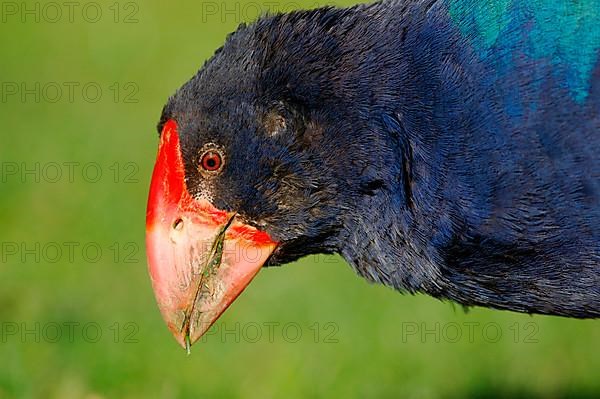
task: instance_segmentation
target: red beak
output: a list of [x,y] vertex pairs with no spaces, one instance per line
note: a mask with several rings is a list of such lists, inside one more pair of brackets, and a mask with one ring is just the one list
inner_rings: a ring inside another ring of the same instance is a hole
[[206,200],[196,200],[186,191],[185,172],[176,123],[172,120],[166,123],[161,136],[157,159],[152,176],[146,218],[146,242],[150,276],[157,301],[164,320],[180,345],[187,349],[202,336],[251,281],[271,254],[277,245],[267,234],[239,221],[235,213],[219,210]]

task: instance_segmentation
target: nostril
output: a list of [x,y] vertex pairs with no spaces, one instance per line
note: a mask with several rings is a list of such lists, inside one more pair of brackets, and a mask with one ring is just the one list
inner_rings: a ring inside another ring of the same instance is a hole
[[182,219],[180,218],[178,218],[173,224],[173,229],[179,231],[183,228],[183,224],[184,224]]

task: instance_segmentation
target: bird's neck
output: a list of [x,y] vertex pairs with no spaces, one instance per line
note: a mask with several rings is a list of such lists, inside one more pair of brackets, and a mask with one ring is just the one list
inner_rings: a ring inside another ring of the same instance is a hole
[[[528,313],[538,313],[582,318],[600,317],[600,284],[594,258],[597,254],[595,247],[581,248],[576,262],[569,261],[567,249],[555,248],[549,243],[550,250],[543,245],[533,248],[517,243],[509,245],[490,240],[480,241],[478,237],[468,238],[458,231],[449,231],[449,241],[440,233],[444,228],[444,214],[437,215],[435,219],[418,216],[420,227],[410,215],[394,209],[389,200],[383,197],[372,199],[363,205],[369,209],[353,212],[347,217],[339,252],[358,274],[370,281],[387,285],[400,291],[422,292],[441,299],[450,299],[466,306],[483,306]],[[540,273],[540,261],[550,262],[555,270]]]
[[[323,42],[338,52],[327,51],[330,77],[323,73],[301,80],[312,84],[302,92],[317,92],[307,106],[330,110],[325,117],[324,130],[335,130],[336,145],[354,156],[351,162],[339,163],[338,180],[346,182],[351,174],[351,202],[344,205],[345,216],[337,245],[338,252],[365,278],[402,290],[425,292],[437,297],[448,298],[466,305],[480,305],[526,312],[546,313],[580,317],[600,316],[600,284],[597,269],[598,241],[585,241],[577,235],[569,243],[564,239],[521,240],[517,217],[494,206],[493,197],[514,198],[514,188],[498,180],[498,170],[511,171],[502,155],[507,148],[492,148],[492,144],[513,139],[501,136],[503,115],[498,109],[493,87],[475,90],[472,82],[484,79],[488,69],[460,44],[458,31],[449,25],[438,26],[443,20],[422,12],[421,2],[414,1],[405,13],[395,13],[396,23],[386,22],[384,27],[368,13],[358,23],[391,35],[384,41],[380,35],[361,36],[361,43],[344,42],[342,38],[355,36],[339,34],[339,39],[331,43],[329,29],[323,29]],[[380,63],[356,61],[381,58],[381,43],[389,43],[384,52],[390,56]],[[500,214],[484,219],[481,212],[486,209]],[[521,198],[530,198],[528,191]],[[344,71],[343,80],[338,71]]]
[[398,198],[397,187],[388,186],[376,195],[364,198],[360,203],[355,204],[354,211],[348,213],[344,222],[344,228],[341,236],[339,252],[358,274],[370,281],[387,285],[401,291],[407,291],[411,292],[422,291],[433,292],[437,280],[436,267],[428,252],[420,245],[410,233],[414,222],[403,198]]

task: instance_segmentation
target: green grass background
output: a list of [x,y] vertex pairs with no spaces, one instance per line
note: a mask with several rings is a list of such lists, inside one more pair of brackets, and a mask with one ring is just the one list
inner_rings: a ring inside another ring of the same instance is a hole
[[[72,103],[65,92],[57,103],[17,95],[0,102],[0,164],[43,168],[53,162],[98,163],[104,175],[98,183],[87,182],[76,167],[73,183],[64,175],[54,183],[43,176],[4,176],[0,186],[0,242],[44,247],[53,242],[97,243],[104,251],[99,262],[89,262],[77,248],[72,262],[64,252],[57,262],[50,262],[51,253],[41,254],[38,262],[33,255],[6,255],[0,266],[0,398],[134,398],[245,397],[249,398],[374,397],[432,398],[441,397],[598,397],[600,390],[600,322],[526,315],[475,308],[465,314],[461,308],[423,296],[401,295],[385,287],[371,285],[359,278],[337,257],[314,257],[280,268],[263,270],[223,317],[205,341],[194,345],[191,357],[178,347],[160,318],[147,276],[144,249],[144,224],[146,196],[157,145],[156,123],[166,98],[200,67],[238,23],[254,19],[259,3],[264,11],[268,2],[211,3],[196,1],[163,2],[155,0],[117,5],[122,10],[116,23],[110,2],[97,2],[104,12],[98,23],[85,22],[80,12],[85,2],[76,7],[72,24],[64,14],[56,24],[49,21],[55,14],[35,16],[3,15],[7,21],[0,22],[0,82],[44,86],[50,82],[98,82],[104,93],[97,103],[86,102],[77,88]],[[122,86],[132,81],[139,90],[134,104],[114,99],[109,87],[117,82]],[[139,167],[129,184],[121,174],[115,183],[110,166],[116,163],[123,170],[129,162]],[[282,326],[296,322],[303,334],[298,342],[291,342],[295,329],[285,338]],[[311,1],[280,2],[273,10],[316,6]],[[253,326],[261,326],[262,336],[256,343],[244,338],[242,327],[252,339]],[[81,331],[90,323],[102,330],[98,342],[90,342],[96,330]],[[133,264],[125,261],[125,246],[134,242]],[[58,323],[63,334],[54,343],[52,330],[42,331]],[[271,341],[265,323],[278,323]],[[109,247],[115,242],[122,250],[116,260]],[[136,23],[123,23],[125,16],[135,10]],[[70,338],[65,323],[80,323]],[[233,330],[239,322],[240,332],[221,335],[222,328]],[[470,340],[466,323],[478,323]],[[31,1],[14,3],[20,8],[37,6]],[[406,336],[406,328],[417,328],[418,334]],[[332,343],[324,337],[336,326]],[[20,330],[12,336],[6,329],[16,325]],[[315,343],[314,325],[318,323],[320,334]],[[456,328],[456,322],[463,333],[456,341]],[[503,335],[495,342],[495,331],[499,328]],[[439,326],[439,333],[421,334]],[[484,335],[482,326],[495,326]],[[350,5],[351,1],[338,1],[336,5]]]

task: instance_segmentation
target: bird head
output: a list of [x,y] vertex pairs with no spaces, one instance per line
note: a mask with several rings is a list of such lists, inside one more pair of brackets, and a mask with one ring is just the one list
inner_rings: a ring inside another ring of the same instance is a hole
[[[250,282],[262,266],[286,263],[308,254],[335,252],[340,239],[345,209],[351,208],[351,203],[369,170],[377,171],[375,163],[359,155],[368,143],[344,133],[356,123],[332,95],[330,72],[331,54],[295,54],[296,62],[289,59],[294,50],[285,44],[264,44],[264,37],[272,37],[270,24],[243,28],[228,38],[224,47],[188,82],[171,97],[165,107],[159,125],[160,143],[150,189],[146,223],[149,269],[156,298],[165,321],[179,343],[189,349]],[[310,43],[296,44],[298,52],[310,52]],[[358,157],[348,157],[355,149]]]

